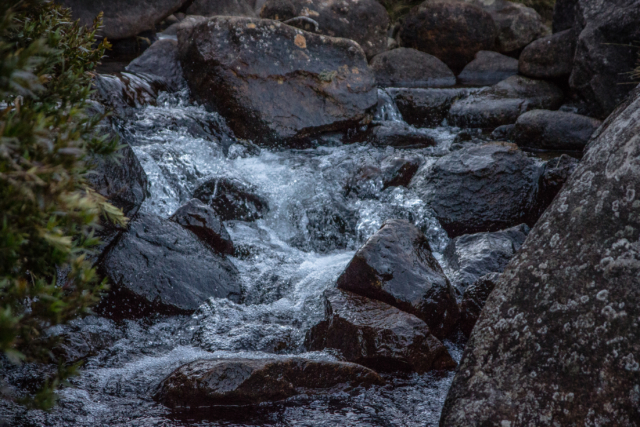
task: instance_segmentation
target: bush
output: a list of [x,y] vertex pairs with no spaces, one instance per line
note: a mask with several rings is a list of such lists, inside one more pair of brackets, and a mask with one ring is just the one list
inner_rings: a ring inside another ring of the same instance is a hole
[[[47,335],[47,329],[87,313],[105,287],[86,258],[100,241],[94,236],[102,217],[121,224],[126,221],[122,213],[86,186],[87,156],[93,154],[111,155],[117,148],[117,142],[98,135],[95,127],[102,118],[89,116],[87,107],[91,92],[92,73],[109,44],[105,40],[96,44],[95,33],[101,22],[98,18],[91,29],[72,22],[70,11],[51,2],[35,0],[3,0],[0,5],[0,352],[4,354],[4,363],[34,362],[45,363],[58,362],[59,370],[29,402],[42,409],[53,406],[55,386],[76,371],[76,366],[65,367],[54,358],[51,351],[57,339]],[[57,267],[70,269],[63,284],[56,281]]]

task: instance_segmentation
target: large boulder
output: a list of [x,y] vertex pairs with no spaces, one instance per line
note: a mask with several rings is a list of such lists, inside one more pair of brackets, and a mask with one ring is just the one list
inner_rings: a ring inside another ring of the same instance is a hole
[[446,64],[457,74],[470,62],[474,59],[474,55],[480,50],[493,50],[497,35],[497,29],[491,15],[477,6],[459,1],[443,0],[428,0],[423,3],[411,9],[410,13],[403,19],[399,34],[400,42],[402,46],[414,48],[435,56],[440,59]]
[[514,133],[514,141],[518,146],[538,149],[559,150],[577,150],[582,151],[587,144],[591,136],[601,124],[599,120],[589,117],[567,112],[543,110],[532,110],[520,116],[516,122]]
[[445,369],[454,368],[456,364],[443,344],[432,335],[426,323],[415,316],[384,303],[338,289],[331,289],[324,292],[326,319],[307,332],[306,345],[309,350],[321,350],[328,348],[339,350],[346,361],[354,362],[379,371],[410,371],[422,373],[435,369]]
[[500,276],[500,273],[488,273],[466,288],[460,304],[460,330],[466,337],[470,336],[473,329],[490,294],[493,290]]
[[640,134],[640,91],[636,90],[631,97],[608,118],[590,144],[575,172],[531,232],[519,253],[508,265],[490,296],[467,345],[461,364],[445,402],[440,425],[461,427],[483,425],[589,425],[638,426],[640,390],[640,204],[637,187],[640,180],[640,162],[638,138]]
[[213,209],[220,217],[222,221],[231,220],[254,221],[263,217],[269,209],[267,200],[258,193],[256,188],[235,178],[220,177],[210,179],[198,186],[194,191],[193,197],[200,200],[213,208]]
[[637,49],[635,45],[640,38],[640,0],[605,1],[589,0],[579,0],[576,19],[582,30],[578,38],[573,69],[570,78],[570,85],[591,107],[593,115],[604,119],[618,104],[622,102],[635,86],[629,74],[637,64]]
[[430,245],[422,232],[406,220],[389,220],[359,249],[337,281],[337,287],[367,297],[379,300],[415,315],[426,322],[435,337],[442,339],[452,332],[458,319],[458,308],[456,304],[454,290],[431,252]]
[[449,111],[448,120],[450,124],[461,127],[486,128],[492,129],[502,125],[514,124],[519,116],[527,111],[534,109],[558,109],[563,101],[563,92],[552,83],[539,80],[533,80],[520,76],[512,76],[490,88],[484,89],[453,103]]
[[139,74],[147,74],[157,76],[167,89],[173,90],[177,90],[186,86],[178,56],[178,50],[177,41],[170,39],[163,39],[155,42],[140,56],[132,61],[125,69],[126,71]]
[[134,2],[127,0],[112,0],[108,2],[101,0],[56,0],[56,2],[72,9],[73,19],[79,19],[83,25],[91,25],[98,14],[104,11],[103,26],[100,31],[100,35],[114,40],[132,37],[147,30],[153,30],[156,24],[179,9],[188,0],[138,0]]
[[446,266],[446,272],[452,284],[461,295],[467,287],[477,281],[480,277],[493,272],[501,273],[511,259],[517,252],[524,242],[529,231],[529,227],[525,223],[511,228],[495,232],[488,232],[462,235],[451,240],[443,252],[443,260]]
[[177,210],[169,219],[181,225],[195,234],[201,240],[214,250],[222,254],[232,255],[234,252],[234,247],[228,232],[218,215],[212,208],[201,201],[197,199],[192,199]]
[[178,29],[179,48],[185,76],[194,97],[224,116],[237,136],[268,144],[293,144],[322,132],[346,129],[359,123],[377,103],[377,94],[374,76],[360,47],[353,41],[308,33],[276,21],[231,17],[215,17],[194,25]]
[[433,209],[439,222],[451,237],[465,234],[499,230],[526,222],[535,222],[531,215],[539,211],[536,203],[539,179],[543,171],[542,163],[530,158],[514,144],[498,142],[484,144],[471,146],[451,153],[438,159],[430,168],[425,168],[415,175],[411,185]]
[[358,364],[343,362],[316,361],[291,357],[274,359],[224,359],[198,360],[184,365],[173,372],[161,383],[155,399],[172,408],[196,409],[204,407],[230,405],[248,405],[281,400],[300,394],[312,395],[345,391],[358,387],[366,387],[383,384],[382,379],[373,371]]
[[458,88],[437,88],[423,89],[401,88],[389,88],[387,91],[395,103],[403,118],[408,124],[418,127],[436,127],[440,125],[446,117],[452,104],[459,99],[467,97],[471,92],[470,90]]
[[253,17],[257,17],[254,8],[245,0],[195,0],[183,11],[188,15],[192,15],[209,17],[212,16],[230,16]]
[[409,48],[399,48],[379,54],[372,59],[371,66],[375,73],[378,86],[383,87],[406,87],[413,88],[444,87],[456,85],[456,77],[444,63],[432,55]]
[[226,298],[239,302],[241,293],[241,285],[237,268],[226,258],[219,255],[202,242],[191,232],[174,222],[149,214],[139,214],[130,222],[128,230],[115,241],[103,255],[98,264],[100,272],[109,279],[111,290],[101,303],[98,310],[113,317],[146,315],[152,313],[191,313],[211,297]]
[[533,78],[546,79],[557,78],[570,75],[573,67],[573,61],[576,45],[577,35],[574,30],[570,29],[537,40],[528,45],[523,51],[519,58],[518,70],[521,74]]
[[458,76],[458,80],[460,84],[468,86],[492,86],[506,79],[511,76],[518,74],[518,60],[501,54],[497,52],[487,51],[479,51],[476,55],[474,60],[467,64],[463,70]]

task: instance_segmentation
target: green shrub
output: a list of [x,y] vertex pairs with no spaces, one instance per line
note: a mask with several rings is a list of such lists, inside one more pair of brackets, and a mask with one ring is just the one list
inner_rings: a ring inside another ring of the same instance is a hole
[[[95,33],[101,22],[98,18],[91,29],[72,22],[70,11],[51,2],[35,0],[3,0],[0,5],[0,362],[57,362],[51,352],[57,340],[47,336],[46,329],[87,313],[105,287],[86,257],[100,241],[93,235],[102,217],[123,224],[126,220],[123,214],[86,186],[87,156],[94,153],[109,155],[117,148],[117,142],[96,134],[96,126],[102,118],[87,115],[87,102],[91,94],[92,73],[108,45],[106,40],[96,44]],[[76,366],[66,367],[59,363],[58,374],[48,380],[40,391],[29,402],[40,408],[52,407],[54,401],[54,388],[76,370]],[[65,283],[56,283],[56,267],[69,268]]]

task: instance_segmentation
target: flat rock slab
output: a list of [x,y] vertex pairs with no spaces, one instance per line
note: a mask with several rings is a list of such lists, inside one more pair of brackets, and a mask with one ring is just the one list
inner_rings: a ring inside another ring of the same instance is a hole
[[166,378],[161,384],[155,396],[156,400],[171,408],[194,409],[225,405],[250,405],[281,400],[300,394],[312,395],[345,391],[358,387],[367,387],[384,383],[377,373],[365,367],[353,363],[341,362],[315,361],[292,357],[273,359],[243,359],[199,360],[180,367]]
[[559,111],[539,110],[534,110],[521,115],[516,122],[514,130],[514,142],[521,147],[552,150],[571,150],[582,151],[588,143],[591,136],[601,124],[600,120],[577,114]]
[[197,100],[216,110],[225,117],[236,135],[266,145],[289,146],[322,132],[343,130],[358,124],[377,105],[377,93],[374,76],[368,65],[362,49],[353,41],[309,33],[277,21],[232,17],[214,17],[191,26],[179,27],[178,34],[180,56],[185,75],[192,94]]
[[422,88],[455,86],[456,78],[452,71],[440,60],[434,56],[411,48],[398,48],[378,55],[371,60],[371,66],[375,73],[378,86],[383,87],[403,87]]
[[435,369],[450,369],[457,366],[444,345],[432,335],[426,323],[415,316],[387,304],[338,289],[332,289],[324,292],[326,319],[311,329],[307,335],[306,345],[309,350],[337,349],[347,361],[354,362],[379,371],[410,371],[422,373]]

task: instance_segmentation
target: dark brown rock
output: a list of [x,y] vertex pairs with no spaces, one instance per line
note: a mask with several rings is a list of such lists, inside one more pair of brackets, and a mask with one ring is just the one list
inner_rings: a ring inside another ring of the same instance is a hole
[[194,0],[184,12],[188,15],[194,15],[207,17],[214,16],[228,16],[251,17],[257,17],[257,16],[252,6],[245,0]]
[[408,48],[399,48],[379,54],[371,60],[371,66],[376,76],[378,87],[406,87],[413,88],[446,87],[455,85],[456,79],[451,70],[439,59],[429,54]]
[[213,208],[223,221],[231,220],[254,221],[261,218],[269,210],[268,203],[265,198],[257,194],[255,187],[251,185],[234,178],[221,177],[211,179],[203,183],[194,192],[193,197],[200,200]]
[[514,141],[518,146],[538,149],[559,150],[575,150],[582,151],[588,142],[591,136],[601,124],[599,120],[589,117],[567,112],[542,110],[532,110],[520,116],[516,123],[514,133]]
[[520,56],[518,67],[521,74],[533,78],[548,79],[561,77],[570,75],[573,67],[573,59],[576,47],[577,35],[574,30],[566,30],[534,41],[525,48]]
[[220,112],[227,120],[236,135],[262,144],[295,145],[306,138],[326,131],[343,130],[358,124],[377,103],[375,79],[359,46],[352,41],[308,33],[275,21],[244,18],[214,17],[196,25],[181,28],[178,32],[179,46],[184,73],[192,93],[195,98]]
[[405,121],[412,126],[423,127],[434,127],[439,126],[446,117],[452,104],[457,100],[465,97],[469,95],[470,91],[466,89],[415,89],[403,88],[397,89],[391,88],[386,90],[395,102]]
[[176,211],[169,219],[181,225],[195,234],[197,237],[219,253],[231,255],[234,253],[234,247],[228,232],[222,223],[217,213],[209,206],[197,199],[192,199]]
[[424,373],[434,369],[450,369],[457,366],[442,343],[432,335],[426,323],[415,316],[384,303],[338,289],[332,289],[324,292],[326,319],[309,331],[307,335],[306,345],[309,350],[337,349],[347,361],[354,362],[379,371],[409,371]]
[[471,86],[491,86],[496,84],[509,77],[518,73],[518,60],[501,54],[497,52],[485,51],[479,51],[476,55],[474,60],[465,66],[463,70],[458,76],[458,80],[462,85]]
[[312,395],[350,390],[356,387],[366,387],[382,384],[382,380],[374,371],[356,364],[344,362],[315,361],[292,357],[277,359],[234,359],[200,360],[184,365],[172,373],[162,382],[154,399],[171,408],[195,409],[223,405],[249,405],[281,400],[300,394]]
[[469,337],[481,313],[485,303],[491,293],[495,287],[501,273],[490,273],[481,277],[474,283],[467,288],[464,293],[460,305],[460,329],[465,336]]
[[389,220],[359,249],[345,270],[338,279],[337,284],[339,288],[367,297],[379,300],[415,315],[426,322],[435,337],[444,338],[454,329],[458,318],[458,308],[455,301],[454,291],[437,261],[433,256],[427,239],[416,227],[404,220]]
[[487,12],[476,6],[459,1],[439,0],[429,0],[411,9],[410,13],[403,19],[399,34],[401,46],[417,49],[437,57],[450,67],[455,73],[459,73],[465,65],[472,61],[477,51],[493,49],[497,35],[496,26],[491,16]]

